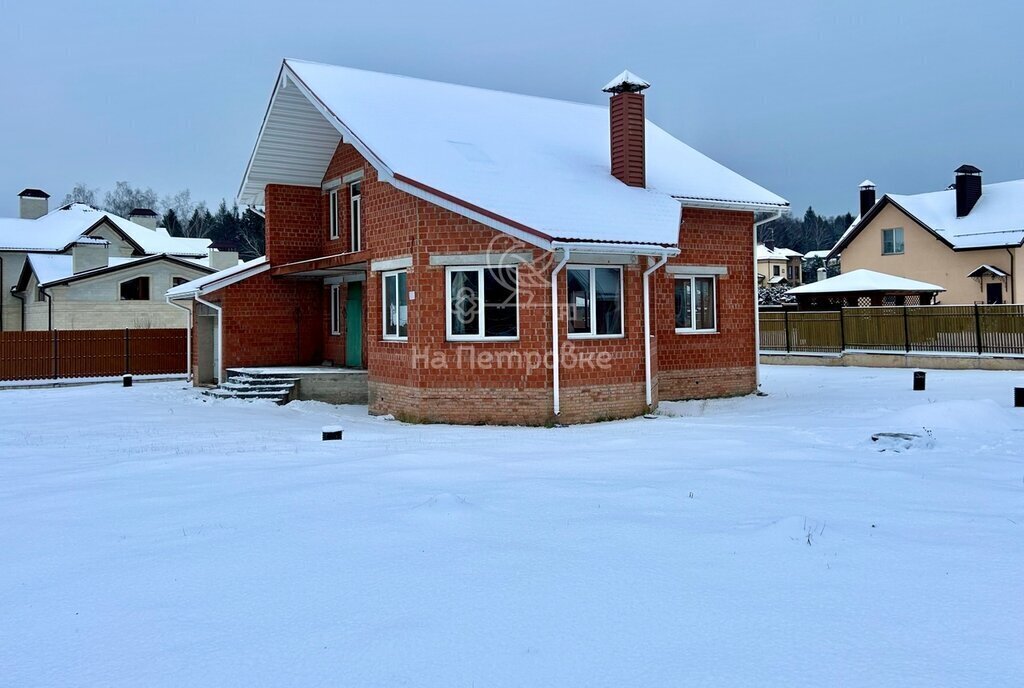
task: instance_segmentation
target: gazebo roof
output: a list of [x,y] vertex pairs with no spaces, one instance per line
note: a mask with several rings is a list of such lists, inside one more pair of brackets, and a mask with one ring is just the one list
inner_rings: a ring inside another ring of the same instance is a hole
[[909,293],[933,293],[945,291],[944,287],[919,281],[865,269],[859,269],[830,278],[788,290],[787,293],[795,296],[878,292],[890,294]]

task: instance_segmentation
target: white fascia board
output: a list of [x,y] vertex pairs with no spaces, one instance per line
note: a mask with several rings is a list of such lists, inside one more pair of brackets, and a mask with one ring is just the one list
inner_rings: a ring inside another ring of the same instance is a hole
[[776,212],[790,210],[788,203],[784,205],[767,203],[750,203],[735,201],[718,201],[698,199],[691,199],[675,196],[674,198],[684,207],[707,209],[730,210],[752,212],[758,211],[765,212]]
[[677,247],[671,247],[649,244],[631,244],[588,242],[574,242],[554,241],[551,246],[552,250],[567,249],[574,253],[579,251],[588,253],[609,255],[613,254],[617,255],[656,256],[666,255],[671,257],[679,254],[681,250]]

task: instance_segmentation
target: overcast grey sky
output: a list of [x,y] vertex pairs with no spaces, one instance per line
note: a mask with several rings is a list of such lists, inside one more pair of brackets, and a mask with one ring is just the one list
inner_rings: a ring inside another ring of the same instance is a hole
[[587,102],[606,102],[599,86],[626,67],[653,83],[647,94],[648,117],[694,147],[790,200],[798,213],[810,204],[824,213],[855,211],[857,183],[869,176],[885,191],[911,193],[945,188],[959,163],[970,162],[985,170],[985,182],[1024,178],[1023,10],[1020,3],[970,0],[708,2],[513,2],[263,2],[19,2],[0,0],[0,93],[0,216],[16,215],[16,193],[26,186],[41,187],[60,200],[77,180],[107,190],[119,179],[169,194],[187,187],[212,205],[235,194],[283,56]]

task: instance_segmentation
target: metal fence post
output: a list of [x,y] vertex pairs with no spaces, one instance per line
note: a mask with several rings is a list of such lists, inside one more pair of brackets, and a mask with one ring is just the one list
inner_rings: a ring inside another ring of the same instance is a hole
[[52,374],[53,379],[58,379],[59,367],[58,359],[59,353],[57,331],[55,330],[50,330],[51,336]]
[[844,309],[843,305],[839,305],[839,314],[840,336],[841,343],[840,348],[840,353],[843,353],[845,350],[845,332],[844,313]]
[[903,307],[904,337],[905,339],[905,350],[908,354],[911,350],[910,343],[909,329],[908,314],[908,309],[905,304]]
[[124,331],[124,350],[125,354],[124,363],[124,373],[127,374],[131,373],[130,337],[130,330],[126,328]]
[[786,309],[783,310],[784,316],[785,338],[786,344],[786,348],[787,354],[791,352],[790,334],[789,327],[789,311]]
[[977,352],[979,356],[983,354],[983,343],[980,319],[980,311],[979,304],[975,301],[974,307],[976,340]]

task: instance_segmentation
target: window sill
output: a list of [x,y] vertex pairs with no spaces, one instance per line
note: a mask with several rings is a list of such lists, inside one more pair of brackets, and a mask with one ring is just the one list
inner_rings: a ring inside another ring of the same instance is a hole
[[388,342],[407,343],[408,341],[408,337],[385,336],[380,340],[384,342]]
[[681,329],[677,328],[674,332],[678,335],[716,335],[720,334],[720,331],[716,329],[712,330],[703,330],[685,329]]
[[571,340],[599,340],[622,339],[626,338],[624,334],[597,335],[593,334],[580,334],[568,333],[567,338]]
[[342,332],[338,331],[332,331],[330,334],[330,336],[340,336]]
[[513,337],[460,337],[449,335],[445,338],[447,342],[458,343],[468,343],[515,342],[519,341],[519,336]]

